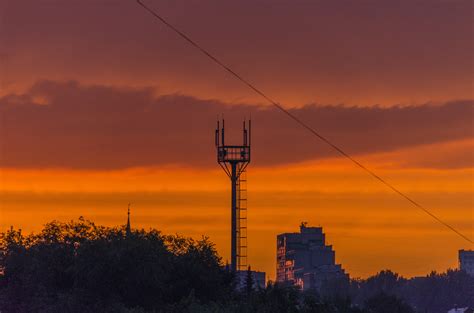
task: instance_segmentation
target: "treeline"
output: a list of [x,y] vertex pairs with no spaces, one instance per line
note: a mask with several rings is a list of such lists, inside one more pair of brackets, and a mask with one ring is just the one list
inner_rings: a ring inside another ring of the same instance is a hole
[[393,295],[409,304],[418,312],[424,312],[445,313],[456,306],[461,307],[469,307],[474,308],[474,278],[463,271],[455,270],[449,270],[444,273],[439,273],[433,272],[424,277],[418,277],[406,279],[393,272],[386,270],[379,273],[365,280],[352,280],[350,295],[354,303],[360,304],[377,294],[382,293]]
[[176,236],[166,236],[155,230],[133,230],[128,236],[124,228],[106,228],[81,219],[67,223],[49,222],[40,233],[24,236],[20,231],[12,229],[0,235],[0,309],[1,313],[18,312],[183,312],[261,312],[276,313],[281,312],[298,313],[321,312],[330,313],[345,312],[362,313],[445,312],[456,304],[460,306],[474,306],[472,293],[473,279],[463,272],[453,270],[443,274],[433,273],[426,277],[407,280],[389,271],[384,271],[366,280],[353,280],[342,284],[329,282],[322,296],[314,291],[302,292],[294,287],[270,283],[266,288],[255,288],[249,275],[244,288],[237,290],[232,273],[226,269],[217,253],[213,244],[205,238],[198,240]]

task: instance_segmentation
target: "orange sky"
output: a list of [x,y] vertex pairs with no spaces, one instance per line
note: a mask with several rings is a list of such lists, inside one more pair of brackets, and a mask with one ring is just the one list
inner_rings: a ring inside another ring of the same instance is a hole
[[[275,110],[160,25],[131,1],[0,0],[0,231],[13,225],[27,232],[37,231],[50,219],[69,220],[82,215],[98,223],[111,226],[125,223],[127,202],[132,202],[132,225],[191,236],[209,235],[224,259],[229,259],[230,191],[228,178],[215,162],[213,135],[217,114],[224,114],[229,127],[229,141],[240,140],[240,120],[253,116],[253,159],[249,169],[249,261],[253,268],[266,271],[272,279],[275,271],[275,240],[277,233],[297,231],[300,221],[322,226],[336,252],[336,259],[354,277],[367,276],[387,267],[409,277],[457,266],[457,250],[474,248],[357,168]],[[473,156],[473,41],[471,1],[420,0],[344,2],[274,0],[229,2],[169,0],[149,3],[236,70],[335,143],[468,236],[474,239]]]
[[[265,271],[274,278],[275,256],[275,238],[278,233],[296,231],[301,221],[323,226],[330,244],[334,245],[337,259],[352,276],[367,276],[381,269],[389,268],[407,276],[421,275],[433,270],[441,271],[457,265],[456,254],[458,249],[470,247],[464,241],[351,165],[341,160],[329,159],[320,161],[267,168],[250,168],[248,174],[249,184],[249,261],[254,268]],[[166,233],[177,233],[194,237],[209,236],[225,260],[229,258],[229,180],[220,169],[201,170],[172,166],[156,168],[137,168],[107,171],[89,170],[32,170],[2,169],[1,175],[0,228],[5,229],[13,224],[27,232],[40,230],[42,224],[53,219],[68,220],[82,215],[99,223],[112,226],[125,223],[127,202],[132,202],[132,222],[134,227],[157,228]],[[382,175],[444,219],[472,238],[473,234],[472,169],[423,169],[411,168],[401,169],[395,164],[388,165],[379,163],[381,155],[364,158]],[[392,154],[392,161],[398,156],[414,155],[412,150]]]

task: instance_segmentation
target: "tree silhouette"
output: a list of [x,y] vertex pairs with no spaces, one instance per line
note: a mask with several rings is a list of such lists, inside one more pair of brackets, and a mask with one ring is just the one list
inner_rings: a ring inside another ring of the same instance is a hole
[[405,303],[400,299],[392,295],[388,295],[382,292],[377,295],[372,297],[366,301],[364,313],[414,313],[414,311],[409,305]]
[[45,312],[125,312],[129,313],[160,312],[172,312],[277,313],[378,313],[408,313],[415,312],[412,307],[421,312],[443,313],[457,305],[461,307],[474,307],[473,285],[474,279],[463,271],[450,270],[440,274],[434,272],[425,277],[406,279],[393,272],[386,270],[364,280],[341,281],[327,282],[319,294],[314,290],[303,292],[292,285],[269,283],[266,288],[254,288],[254,278],[249,267],[246,273],[244,289],[236,289],[235,274],[223,264],[213,244],[206,238],[196,240],[176,235],[164,235],[153,229],[147,231],[133,229],[127,234],[125,227],[111,228],[99,226],[82,218],[66,223],[54,221],[45,225],[40,233],[26,236],[19,230],[12,229],[0,234],[0,309],[2,313]]
[[246,273],[246,277],[245,286],[246,292],[248,297],[253,293],[254,289],[254,281],[252,273],[251,268],[249,265]]

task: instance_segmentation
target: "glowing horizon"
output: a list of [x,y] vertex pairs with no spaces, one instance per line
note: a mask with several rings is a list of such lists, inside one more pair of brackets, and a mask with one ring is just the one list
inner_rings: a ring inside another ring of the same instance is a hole
[[[300,221],[307,221],[311,225],[321,225],[327,235],[328,243],[334,246],[337,261],[354,277],[365,277],[388,267],[406,276],[420,276],[433,270],[440,271],[457,266],[456,251],[468,247],[464,241],[422,212],[344,160],[329,159],[314,163],[310,162],[269,168],[249,167],[249,221],[249,263],[256,269],[266,271],[271,279],[274,275],[275,248],[276,233],[297,231]],[[2,218],[0,229],[4,231],[12,224],[27,233],[40,230],[43,224],[54,219],[65,221],[83,216],[99,224],[114,226],[125,224],[127,203],[132,201],[132,227],[137,228],[155,228],[166,233],[176,233],[197,238],[208,235],[225,261],[229,257],[230,219],[228,178],[216,164],[216,168],[202,170],[173,166],[166,168],[140,168],[109,171],[93,171],[58,169],[40,170],[1,169],[1,194],[3,200],[0,204]],[[391,178],[391,182],[427,206],[436,214],[467,235],[472,237],[472,179],[474,168],[454,169],[388,169],[378,168],[377,172]],[[396,253],[391,245],[399,245]],[[378,260],[367,261],[376,255]]]

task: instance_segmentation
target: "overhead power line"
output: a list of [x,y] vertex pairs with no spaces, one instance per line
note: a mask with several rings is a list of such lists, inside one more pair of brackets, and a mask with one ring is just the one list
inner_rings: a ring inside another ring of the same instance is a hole
[[334,149],[339,153],[369,174],[374,178],[424,212],[438,222],[465,240],[472,244],[474,244],[472,240],[452,226],[438,217],[423,206],[399,190],[374,172],[362,164],[318,132],[286,109],[259,89],[253,84],[232,69],[196,42],[157,13],[152,9],[141,2],[141,0],[136,1],[140,5],[161,22],[189,43],[214,62],[252,90],[304,128]]

